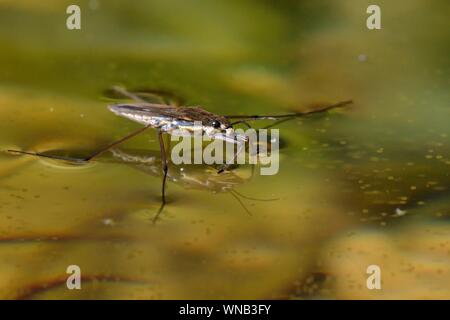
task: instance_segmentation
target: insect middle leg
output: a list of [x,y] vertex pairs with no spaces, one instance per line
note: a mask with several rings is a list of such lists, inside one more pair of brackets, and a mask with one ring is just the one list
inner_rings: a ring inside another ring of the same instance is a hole
[[165,203],[165,187],[167,178],[168,168],[167,160],[164,142],[162,134],[162,130],[158,129],[158,141],[159,139],[161,157],[163,174],[162,187],[162,202]]
[[166,153],[165,146],[163,138],[161,129],[158,129],[157,133],[160,147],[161,160],[162,164],[163,177],[162,182],[161,197],[162,195],[162,202],[160,207],[153,219],[153,223],[155,223],[156,222],[166,203],[165,195],[166,183],[168,171],[168,166]]

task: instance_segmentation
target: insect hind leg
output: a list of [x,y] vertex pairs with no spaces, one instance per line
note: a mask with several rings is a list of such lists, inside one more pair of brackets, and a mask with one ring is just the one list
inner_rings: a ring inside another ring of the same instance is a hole
[[111,148],[120,144],[141,133],[152,126],[146,126],[141,128],[110,144],[92,153],[88,156],[84,158],[77,158],[61,156],[53,155],[48,155],[43,153],[31,152],[15,150],[7,150],[8,152],[21,154],[52,159],[61,160],[78,163],[86,163],[92,160],[106,151],[111,149]]
[[53,155],[49,155],[42,153],[35,152],[31,152],[16,150],[7,150],[7,152],[27,155],[39,157],[66,161],[77,163],[85,163],[89,161],[85,159],[79,158],[70,157]]

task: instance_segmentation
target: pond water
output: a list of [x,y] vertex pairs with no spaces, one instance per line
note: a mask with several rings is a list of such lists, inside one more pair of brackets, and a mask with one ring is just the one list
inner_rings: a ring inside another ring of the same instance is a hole
[[[374,32],[365,28],[366,10],[371,1],[288,1],[275,5],[268,1],[171,1],[124,2],[120,1],[80,1],[83,29],[70,31],[65,28],[65,10],[71,1],[0,1],[0,298],[20,299],[83,298],[191,299],[240,298],[342,299],[373,298],[450,298],[450,166],[448,1],[378,1],[383,13],[383,28]],[[53,160],[10,154],[6,149],[85,155],[138,128],[138,124],[114,115],[105,107],[112,102],[102,92],[116,84],[131,88],[153,88],[167,90],[183,98],[185,105],[199,105],[216,114],[271,114],[310,110],[320,105],[353,98],[354,105],[322,115],[280,124],[280,173],[263,177],[246,165],[220,176],[206,166],[171,166],[167,192],[168,203],[156,225],[151,222],[160,205],[159,147],[155,131],[148,131],[87,165],[73,165]],[[67,266],[78,265],[82,273],[82,290],[66,290]],[[380,265],[383,290],[367,290],[367,266]]]

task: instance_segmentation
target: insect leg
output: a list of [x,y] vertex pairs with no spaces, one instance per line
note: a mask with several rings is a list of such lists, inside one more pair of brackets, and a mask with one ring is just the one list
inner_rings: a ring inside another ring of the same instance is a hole
[[250,129],[252,129],[252,126],[245,120],[241,120],[233,122],[229,125],[232,126],[237,124],[241,124],[241,123],[245,125]]
[[96,151],[84,159],[84,161],[89,161],[96,157],[115,146],[116,146],[139,134],[151,127],[152,126],[148,125],[138,130],[133,132],[122,138],[108,145],[97,151]]
[[153,219],[153,223],[155,223],[163,209],[166,203],[165,196],[165,187],[167,178],[168,168],[166,155],[163,137],[162,132],[159,128],[158,130],[158,141],[159,139],[161,157],[163,174],[162,187],[162,202],[160,207],[157,213]]
[[16,150],[7,150],[7,152],[19,154],[28,155],[39,157],[52,159],[61,160],[72,162],[82,163],[86,161],[84,159],[68,157],[63,156],[49,155],[41,153],[31,152]]
[[167,138],[165,144],[167,147],[165,148],[167,156],[168,157],[170,157],[171,147],[171,135],[167,135]]
[[163,173],[162,192],[162,200],[164,204],[165,202],[165,187],[168,169],[167,159],[166,154],[165,147],[162,135],[162,131],[158,130],[158,138],[160,146],[161,157]]
[[160,207],[152,220],[152,223],[155,224],[159,216],[163,210],[165,206],[165,203],[163,202]]
[[243,121],[260,120],[274,120],[286,118],[299,117],[303,117],[319,113],[322,113],[327,111],[333,109],[345,106],[354,102],[351,100],[347,100],[315,110],[304,112],[295,113],[280,115],[227,115],[223,117],[230,119],[242,119],[239,121],[235,122],[235,124],[240,123]]
[[286,117],[288,118],[284,118],[276,121],[271,124],[264,127],[261,129],[269,129],[281,124],[288,121],[295,119],[297,117]]
[[151,126],[146,126],[141,128],[114,142],[93,153],[85,158],[76,158],[60,156],[52,155],[48,155],[41,153],[28,152],[24,151],[14,150],[8,150],[8,152],[23,154],[34,156],[47,158],[81,163],[84,162],[88,162],[99,155],[113,147],[124,142],[133,137],[141,133]]

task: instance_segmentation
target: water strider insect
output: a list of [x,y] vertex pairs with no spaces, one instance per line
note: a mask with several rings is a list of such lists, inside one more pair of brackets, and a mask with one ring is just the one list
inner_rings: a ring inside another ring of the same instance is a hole
[[[159,142],[163,176],[161,190],[162,203],[158,213],[162,210],[166,202],[165,192],[168,168],[165,145],[163,139],[163,133],[171,134],[176,130],[182,129],[190,133],[199,131],[212,139],[218,139],[237,145],[237,151],[232,159],[221,167],[217,173],[221,173],[229,168],[236,158],[245,148],[246,136],[235,132],[233,126],[239,124],[244,124],[251,127],[247,122],[258,120],[275,120],[279,123],[295,118],[323,112],[350,104],[351,100],[344,101],[315,110],[307,112],[302,112],[279,115],[218,115],[207,111],[200,107],[182,107],[170,104],[158,104],[149,102],[141,95],[128,91],[121,87],[113,87],[114,93],[133,100],[133,103],[120,103],[109,105],[109,110],[118,115],[144,125],[143,127],[108,145],[94,152],[85,158],[81,159],[49,155],[41,153],[13,150],[7,150],[10,152],[75,162],[89,162],[101,154],[139,134],[150,128],[156,128]],[[201,126],[195,125],[200,122]]]

